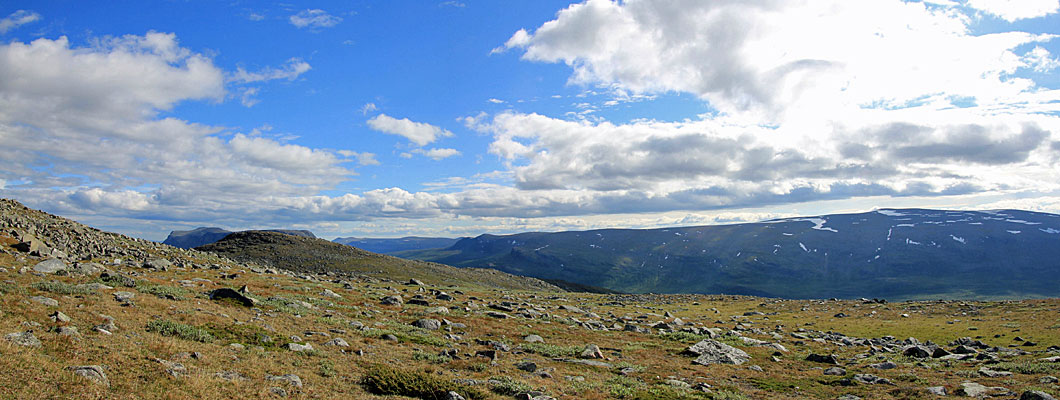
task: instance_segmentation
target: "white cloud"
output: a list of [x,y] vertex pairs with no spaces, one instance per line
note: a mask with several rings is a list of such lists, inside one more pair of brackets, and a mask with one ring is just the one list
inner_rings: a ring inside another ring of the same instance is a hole
[[366,152],[358,152],[346,150],[341,150],[337,152],[343,156],[352,158],[356,160],[358,164],[363,166],[370,165],[378,165],[382,164],[376,159],[377,154]]
[[1033,82],[1009,76],[1024,64],[1015,49],[1024,44],[1050,40],[1053,36],[1011,32],[975,36],[968,34],[970,19],[953,8],[928,7],[922,3],[884,0],[853,2],[838,0],[812,1],[700,2],[638,1],[619,3],[603,0],[588,0],[561,11],[556,19],[543,24],[531,33],[517,30],[503,47],[522,50],[525,60],[567,63],[573,70],[571,83],[613,86],[638,95],[673,91],[696,94],[724,113],[744,115],[768,123],[781,123],[791,118],[820,118],[830,114],[855,112],[864,107],[905,107],[917,101],[948,102],[948,96],[974,99],[979,103],[1009,103],[1034,87]]
[[1022,19],[1027,19],[1041,17],[1056,13],[1060,10],[1060,0],[968,0],[968,5],[974,8],[997,16],[1009,22],[1013,22]]
[[336,25],[342,21],[342,18],[328,14],[326,11],[319,9],[307,9],[289,17],[290,23],[299,28],[309,28],[314,29],[331,27]]
[[239,83],[251,83],[282,79],[292,81],[298,78],[302,74],[310,70],[311,68],[310,64],[298,58],[290,58],[283,67],[279,68],[268,67],[256,72],[248,72],[242,67],[238,67],[235,73],[234,72],[227,80]]
[[487,100],[488,102],[496,104],[502,104],[506,102],[503,100],[498,99],[494,98],[491,98]]
[[1049,51],[1040,46],[1036,46],[1036,47],[1024,55],[1024,59],[1028,67],[1039,73],[1045,73],[1050,72],[1060,67],[1060,59],[1052,57]]
[[367,114],[378,110],[376,104],[372,103],[367,103],[361,107],[360,111],[363,115],[367,115]]
[[8,16],[0,20],[0,34],[6,34],[7,32],[20,26],[40,20],[41,16],[35,12],[24,10],[17,10]]
[[433,148],[428,150],[419,149],[415,149],[411,152],[423,155],[437,161],[443,159],[450,157],[457,156],[461,155],[461,152],[455,149],[449,148]]
[[263,14],[255,13],[252,12],[247,15],[248,20],[255,21],[261,21],[265,19],[265,17]]
[[402,136],[419,146],[423,146],[433,142],[441,137],[449,137],[454,135],[450,131],[425,123],[413,122],[407,118],[397,119],[384,114],[380,114],[368,120],[367,122],[370,128],[384,133]]

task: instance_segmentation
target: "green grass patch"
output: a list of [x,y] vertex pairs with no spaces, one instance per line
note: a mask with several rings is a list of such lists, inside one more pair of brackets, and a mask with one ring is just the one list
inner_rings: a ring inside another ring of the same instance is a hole
[[19,285],[12,284],[8,283],[0,283],[0,294],[25,294],[26,292],[25,288]]
[[137,281],[127,276],[115,274],[108,274],[107,276],[98,278],[98,281],[109,286],[116,287],[137,287]]
[[276,349],[281,345],[273,339],[271,334],[262,327],[252,324],[238,324],[224,325],[219,323],[211,322],[206,324],[204,329],[208,334],[226,344],[237,343],[248,345],[261,346],[267,349]]
[[182,300],[191,295],[191,292],[183,288],[172,286],[164,285],[144,284],[142,283],[137,285],[136,289],[142,293],[154,295],[157,297],[175,300]]
[[420,371],[404,370],[389,366],[376,364],[368,367],[360,382],[368,392],[380,395],[396,395],[426,399],[445,399],[450,391],[455,391],[468,400],[489,399],[490,395],[477,388],[459,384],[444,378]]
[[695,343],[705,339],[711,339],[710,335],[702,335],[685,332],[678,331],[676,332],[668,332],[657,335],[660,339],[671,341],[686,343]]
[[563,346],[541,343],[524,343],[519,345],[520,348],[526,352],[540,355],[544,357],[552,358],[561,357],[572,357],[577,355],[584,350],[584,346]]
[[62,282],[54,281],[44,281],[42,282],[38,282],[31,285],[34,288],[43,291],[65,295],[85,295],[96,294],[95,290],[80,286],[67,284]]
[[335,371],[333,362],[328,359],[324,359],[319,362],[318,375],[325,377],[332,377],[336,375],[336,371]]
[[149,332],[155,332],[165,336],[177,337],[184,340],[207,343],[213,341],[214,337],[205,329],[191,325],[169,320],[153,320],[147,324],[146,329]]
[[406,342],[441,347],[448,345],[449,341],[443,338],[432,335],[424,330],[410,326],[394,324],[390,324],[386,329],[380,329],[372,328],[356,331],[355,332],[365,337],[380,338],[387,334],[397,337],[399,342]]
[[1029,361],[1024,361],[1020,362],[1003,362],[991,365],[990,368],[996,370],[1009,371],[1014,373],[1030,375],[1049,374],[1060,372],[1060,363]]
[[500,395],[513,396],[523,393],[529,392],[533,390],[531,386],[523,382],[515,380],[506,376],[499,377],[491,377],[488,381],[490,386],[490,390]]

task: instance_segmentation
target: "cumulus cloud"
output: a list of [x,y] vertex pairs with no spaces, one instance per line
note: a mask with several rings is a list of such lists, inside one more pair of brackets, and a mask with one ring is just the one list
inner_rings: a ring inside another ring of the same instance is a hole
[[40,20],[41,16],[35,12],[24,10],[17,10],[8,16],[0,20],[0,34],[5,34],[9,31],[23,25],[31,23]]
[[313,29],[326,28],[334,26],[341,22],[342,18],[328,14],[326,11],[319,9],[307,9],[290,16],[289,20],[291,24],[299,28],[308,28]]
[[304,147],[250,134],[224,134],[224,129],[158,115],[182,102],[199,100],[220,101],[225,97],[224,74],[210,59],[180,46],[173,34],[151,32],[143,36],[130,35],[96,40],[91,47],[73,47],[66,38],[36,40],[30,43],[12,42],[0,47],[0,138],[6,151],[0,152],[0,176],[7,181],[2,194],[28,200],[53,209],[104,215],[137,215],[141,213],[172,218],[191,215],[198,219],[212,214],[204,210],[236,212],[246,206],[246,199],[263,195],[292,196],[332,187],[354,174],[339,164],[345,161],[332,152]]
[[378,165],[382,164],[377,160],[376,154],[368,152],[358,152],[347,150],[341,150],[337,152],[343,156],[352,158],[356,160],[358,164],[363,166],[370,165]]
[[377,131],[394,135],[402,136],[419,146],[423,146],[429,144],[442,137],[449,137],[454,135],[449,131],[427,123],[413,122],[407,118],[397,119],[384,114],[380,114],[367,121],[369,127]]
[[1027,19],[1041,17],[1056,13],[1060,10],[1060,0],[968,0],[968,5],[974,8],[1002,18],[1009,22],[1013,22],[1022,19]]
[[592,0],[572,5],[530,33],[524,29],[514,33],[503,48],[521,50],[523,60],[564,63],[572,67],[571,83],[614,86],[635,93],[682,92],[696,94],[724,113],[754,112],[753,117],[774,124],[792,118],[810,118],[867,107],[904,107],[924,101],[973,98],[981,104],[1006,102],[1033,88],[1033,82],[1009,76],[1022,66],[1020,46],[1053,39],[1051,35],[1008,32],[975,36],[968,33],[969,18],[952,7],[936,7],[917,2],[889,1],[852,2],[839,0],[814,1],[682,2],[644,0],[618,3],[606,0]]

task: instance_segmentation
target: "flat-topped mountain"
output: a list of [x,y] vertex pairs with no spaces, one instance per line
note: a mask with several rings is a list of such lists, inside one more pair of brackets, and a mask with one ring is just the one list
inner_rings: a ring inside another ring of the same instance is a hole
[[1013,210],[995,211],[952,211],[909,209],[782,219],[757,223],[641,230],[613,229],[572,232],[487,235],[464,239],[447,248],[404,252],[396,255],[459,266],[495,268],[515,274],[559,280],[635,293],[727,293],[789,298],[1015,298],[1060,296],[1060,215]]
[[[200,227],[193,230],[181,231],[177,230],[170,233],[163,243],[169,245],[180,248],[188,249],[212,243],[221,239],[234,232],[215,227]],[[316,237],[311,231],[305,230],[275,229],[269,229],[264,231],[275,232],[297,236],[312,238]]]
[[317,238],[311,238],[266,231],[244,231],[230,234],[219,241],[195,248],[201,251],[222,255],[237,261],[253,263],[292,271],[314,273],[347,273],[368,274],[401,280],[426,279],[441,284],[474,284],[508,289],[561,291],[559,288],[535,278],[511,275],[492,269],[460,268],[429,262],[410,260],[379,254]]

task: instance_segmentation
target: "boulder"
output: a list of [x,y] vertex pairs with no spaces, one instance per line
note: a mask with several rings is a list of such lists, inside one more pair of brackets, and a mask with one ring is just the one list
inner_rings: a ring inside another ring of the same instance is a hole
[[723,343],[710,339],[704,339],[688,348],[684,353],[698,356],[692,363],[701,365],[724,364],[740,365],[749,360],[750,356],[745,352]]
[[42,345],[41,341],[34,336],[32,332],[26,331],[28,332],[14,333],[10,333],[5,335],[5,339],[9,342],[20,346],[31,347],[39,347]]
[[1055,398],[1049,394],[1041,391],[1034,390],[1030,390],[1022,393],[1018,400],[1055,400]]
[[110,385],[109,381],[104,372],[101,366],[95,365],[87,365],[83,366],[72,366],[67,368],[75,374],[97,383],[109,387]]
[[423,329],[432,330],[436,330],[440,329],[441,325],[441,321],[434,319],[420,319],[412,323],[412,327],[413,326]]
[[56,273],[60,271],[65,271],[69,269],[69,265],[61,260],[54,258],[39,262],[32,268],[36,272],[52,274]]
[[209,299],[214,300],[231,299],[247,307],[254,307],[256,300],[236,290],[229,288],[221,288],[211,291],[209,294]]

